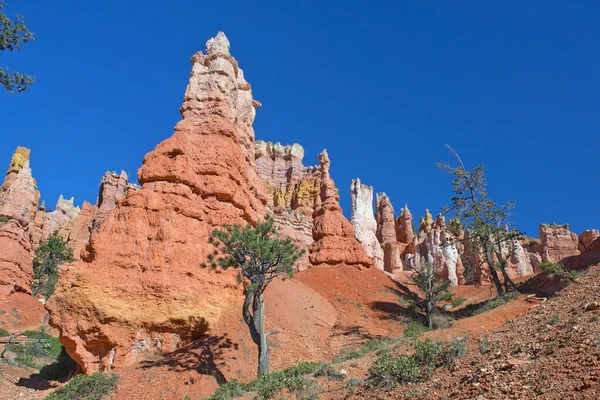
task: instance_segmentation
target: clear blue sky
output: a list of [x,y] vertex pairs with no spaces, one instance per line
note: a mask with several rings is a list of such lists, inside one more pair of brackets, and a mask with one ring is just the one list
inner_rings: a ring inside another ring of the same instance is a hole
[[252,85],[255,98],[263,103],[254,123],[257,139],[302,144],[306,151],[305,164],[317,164],[317,154],[326,147],[332,161],[332,174],[340,190],[343,210],[349,214],[349,181],[355,177],[389,195],[397,211],[406,201],[417,218],[427,206],[434,213],[451,198],[450,179],[436,170],[435,162],[449,157],[443,145],[452,144],[470,166],[485,163],[492,195],[498,201],[517,200],[513,218],[528,235],[536,236],[539,222],[570,223],[574,232],[600,226],[598,167],[600,140],[600,6],[597,2],[521,1],[299,1],[225,1],[7,0],[9,14],[20,13],[37,38],[18,52],[1,55],[0,64],[37,77],[37,83],[26,93],[11,96],[0,92],[0,163],[7,165],[16,145],[31,147],[33,171],[46,204],[53,206],[59,195],[95,202],[100,178],[105,171],[124,169],[134,177],[145,153],[172,134],[190,70],[189,58],[221,29],[232,42],[232,52]]

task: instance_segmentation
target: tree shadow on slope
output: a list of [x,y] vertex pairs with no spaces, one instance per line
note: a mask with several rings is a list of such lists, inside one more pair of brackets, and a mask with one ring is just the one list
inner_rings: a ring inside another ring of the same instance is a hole
[[[381,319],[398,319],[407,321],[414,320],[422,320],[422,316],[414,309],[406,305],[404,306],[400,303],[410,303],[410,301],[418,301],[419,295],[413,291],[407,286],[394,280],[395,287],[386,287],[387,290],[398,296],[398,303],[384,302],[374,302],[370,305],[372,309],[386,313],[390,316]],[[452,311],[438,308],[437,312],[441,315],[447,316],[454,320],[456,320],[470,317],[480,313],[485,310],[489,303],[497,301],[496,297],[495,297],[476,303],[472,303]]]
[[238,344],[233,342],[225,334],[221,336],[216,336],[206,335],[196,340],[188,345],[169,353],[163,354],[161,358],[157,360],[145,360],[140,363],[142,369],[147,369],[165,366],[171,371],[179,372],[186,371],[195,370],[201,375],[213,376],[219,385],[227,383],[226,378],[219,368],[224,366],[225,362],[222,359],[228,349],[238,350]]

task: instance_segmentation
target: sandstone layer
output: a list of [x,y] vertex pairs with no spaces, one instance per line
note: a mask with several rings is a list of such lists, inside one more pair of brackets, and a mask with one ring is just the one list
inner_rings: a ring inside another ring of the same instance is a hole
[[51,324],[61,330],[61,341],[71,355],[86,373],[120,367],[129,364],[145,353],[170,349],[182,340],[202,335],[241,294],[233,272],[219,273],[200,269],[199,265],[213,248],[206,242],[212,230],[225,224],[257,222],[266,214],[267,190],[256,171],[254,163],[254,133],[252,128],[255,112],[251,89],[236,61],[229,53],[229,42],[222,32],[208,42],[205,54],[198,52],[191,58],[192,70],[181,110],[182,120],[175,126],[175,133],[146,155],[138,174],[141,189],[127,195],[105,219],[86,250],[86,258],[63,269],[55,294],[47,304],[52,316]]

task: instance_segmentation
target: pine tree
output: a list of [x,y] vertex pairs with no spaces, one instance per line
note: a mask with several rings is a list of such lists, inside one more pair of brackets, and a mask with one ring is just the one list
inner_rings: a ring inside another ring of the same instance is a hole
[[[464,229],[466,232],[464,241],[465,249],[468,254],[476,255],[480,262],[476,265],[470,265],[472,269],[480,269],[484,263],[488,264],[493,281],[500,296],[504,296],[505,291],[512,290],[517,291],[517,287],[506,272],[506,267],[511,248],[510,244],[522,236],[520,231],[516,229],[510,229],[511,224],[508,219],[509,212],[514,206],[514,201],[510,201],[502,205],[498,205],[487,195],[487,183],[483,163],[471,170],[467,170],[463,162],[456,151],[452,147],[445,145],[456,159],[459,165],[454,167],[447,163],[441,162],[437,164],[439,170],[454,176],[452,204],[443,208],[442,213],[452,213],[461,223],[455,225],[453,229]],[[502,274],[505,288],[503,288],[498,272]]]
[[72,250],[64,239],[59,235],[58,230],[54,230],[40,245],[35,253],[35,257],[33,261],[34,278],[32,286],[32,296],[43,295],[46,300],[53,294],[58,278],[59,271],[58,270],[60,265],[74,261]]
[[409,267],[413,272],[411,279],[424,294],[423,298],[416,296],[412,296],[411,300],[414,306],[420,310],[425,316],[428,328],[433,329],[433,318],[437,309],[436,305],[439,301],[451,299],[452,295],[449,291],[450,281],[439,278],[437,272],[432,264],[428,262],[418,263],[414,266]]
[[[21,50],[21,43],[26,43],[34,40],[33,33],[28,30],[21,15],[16,15],[13,22],[4,12],[6,5],[4,1],[0,0],[0,52],[8,51]],[[16,72],[8,73],[8,67],[0,67],[0,84],[4,89],[12,94],[14,91],[23,92],[34,82],[34,78],[30,76]]]
[[279,277],[292,277],[294,273],[294,266],[305,251],[300,249],[288,238],[280,238],[272,217],[267,216],[264,222],[259,223],[255,226],[249,223],[244,227],[240,225],[224,225],[223,230],[214,230],[209,238],[209,243],[217,249],[207,257],[207,261],[201,264],[201,268],[224,269],[235,268],[238,273],[238,282],[245,283],[245,298],[242,309],[242,316],[249,329],[253,341],[258,347],[258,376],[269,372],[269,356],[268,337],[278,331],[265,332],[265,304],[264,294],[267,287],[273,280]]

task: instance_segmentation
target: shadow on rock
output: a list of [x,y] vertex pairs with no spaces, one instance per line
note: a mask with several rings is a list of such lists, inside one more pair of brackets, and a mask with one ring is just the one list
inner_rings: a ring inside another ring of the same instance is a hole
[[229,349],[238,350],[238,344],[232,342],[225,334],[221,336],[215,336],[207,335],[198,339],[186,346],[169,353],[164,354],[159,360],[147,360],[140,363],[142,369],[149,369],[155,367],[167,366],[169,370],[179,372],[184,371],[195,370],[201,375],[206,375],[213,376],[219,385],[226,383],[227,381],[219,368],[225,365],[222,359],[225,353]]

